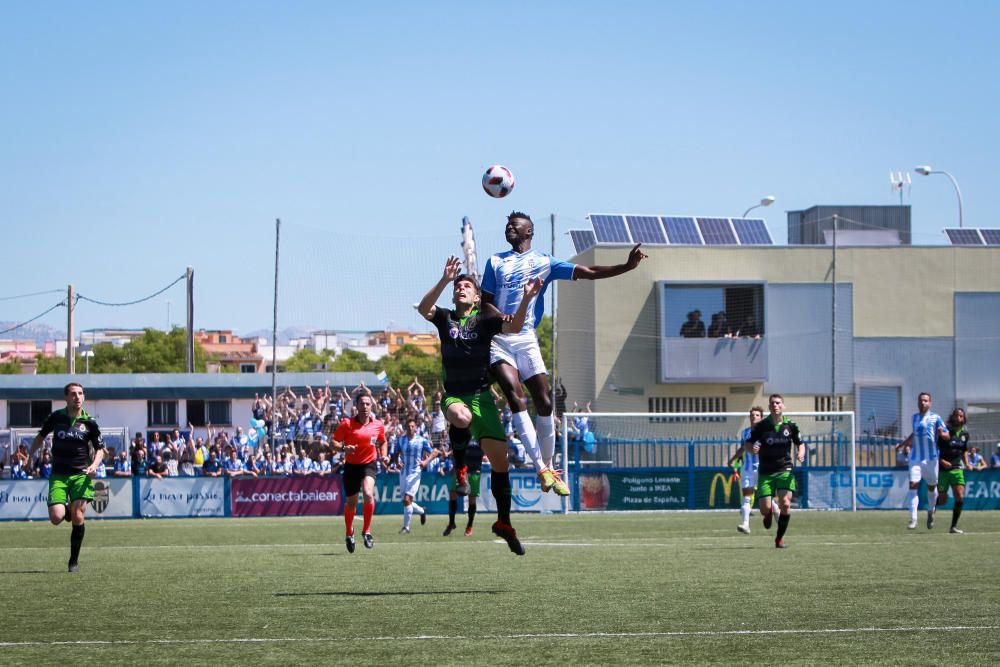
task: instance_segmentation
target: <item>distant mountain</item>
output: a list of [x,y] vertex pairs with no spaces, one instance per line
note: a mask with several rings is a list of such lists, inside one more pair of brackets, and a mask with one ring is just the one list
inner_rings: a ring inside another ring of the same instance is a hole
[[[65,340],[66,334],[64,330],[59,330],[44,324],[29,324],[14,330],[0,334],[0,338],[9,339],[29,339],[34,340],[37,345],[41,346],[47,341],[60,339]],[[4,331],[12,327],[16,326],[19,322],[0,322],[0,331]]]

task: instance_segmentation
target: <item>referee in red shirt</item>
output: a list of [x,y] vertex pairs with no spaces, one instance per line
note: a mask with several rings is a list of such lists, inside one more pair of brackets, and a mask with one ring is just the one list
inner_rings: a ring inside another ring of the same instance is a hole
[[388,468],[387,443],[383,422],[372,414],[374,402],[369,394],[360,394],[355,399],[355,414],[353,418],[342,420],[333,435],[333,449],[345,451],[345,462],[343,480],[346,499],[344,514],[346,529],[345,545],[350,553],[355,552],[355,544],[353,524],[356,513],[359,491],[364,494],[362,539],[364,546],[369,549],[373,548],[374,542],[371,533],[371,525],[375,507],[374,493],[377,461],[381,460],[384,467]]

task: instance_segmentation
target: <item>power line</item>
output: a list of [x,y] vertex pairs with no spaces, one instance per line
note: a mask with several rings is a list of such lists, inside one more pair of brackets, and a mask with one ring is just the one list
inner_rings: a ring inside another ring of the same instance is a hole
[[186,273],[180,276],[170,284],[156,292],[150,295],[133,301],[118,303],[114,303],[106,302],[90,298],[81,294],[77,296],[77,300],[82,300],[99,305],[117,307],[128,306],[140,303],[152,299],[166,291],[182,280],[186,279]]
[[66,303],[65,299],[54,305],[38,315],[26,321],[20,323],[14,326],[4,330],[0,330],[0,335],[2,335],[20,328],[23,327],[40,318],[59,307],[64,307]]
[[4,297],[0,297],[0,301],[4,301],[17,299],[30,297],[54,293],[61,293],[65,291],[64,289],[51,289],[53,290],[48,290],[12,296]]

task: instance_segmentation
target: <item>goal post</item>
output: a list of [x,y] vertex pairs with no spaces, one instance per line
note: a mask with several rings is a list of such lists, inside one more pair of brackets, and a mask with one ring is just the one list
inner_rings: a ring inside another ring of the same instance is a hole
[[[729,463],[741,444],[742,433],[750,424],[746,413],[719,412],[695,413],[647,413],[565,412],[562,418],[562,466],[573,493],[565,511],[614,510],[712,509],[737,508],[742,494],[739,481]],[[794,467],[797,488],[793,502],[797,507],[857,511],[857,453],[854,412],[785,412],[784,416],[798,425],[806,450],[805,462]]]

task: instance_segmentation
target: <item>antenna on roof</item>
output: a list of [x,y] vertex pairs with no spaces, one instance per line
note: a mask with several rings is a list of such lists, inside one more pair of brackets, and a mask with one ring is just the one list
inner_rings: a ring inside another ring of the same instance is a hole
[[464,258],[465,272],[469,275],[475,276],[477,282],[481,282],[481,277],[478,271],[474,234],[471,222],[468,217],[463,217],[461,230],[462,232],[462,246],[464,254]]
[[892,192],[894,193],[898,192],[900,205],[903,205],[903,192],[905,188],[907,194],[910,194],[911,186],[911,179],[910,174],[906,171],[902,171],[898,172],[890,172],[889,177]]

